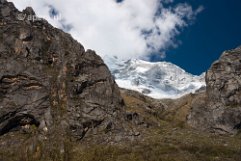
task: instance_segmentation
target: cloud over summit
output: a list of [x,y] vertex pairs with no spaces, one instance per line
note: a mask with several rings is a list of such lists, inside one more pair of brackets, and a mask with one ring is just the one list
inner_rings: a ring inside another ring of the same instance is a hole
[[[33,0],[25,0],[21,1],[17,0],[11,0],[21,11],[28,6],[32,6],[38,16],[45,18],[53,25],[56,27],[61,28],[68,32],[76,39],[86,47],[96,50],[99,55],[115,55],[122,58],[131,58],[144,57],[151,53],[165,52],[170,47],[176,46],[175,38],[196,16],[196,15],[204,9],[200,7],[194,10],[189,4],[185,3],[178,4],[174,6],[172,4],[171,6],[172,0],[125,0],[117,2],[116,0],[70,0],[66,1],[62,0],[43,0],[39,1]],[[170,4],[167,8],[164,4]]]

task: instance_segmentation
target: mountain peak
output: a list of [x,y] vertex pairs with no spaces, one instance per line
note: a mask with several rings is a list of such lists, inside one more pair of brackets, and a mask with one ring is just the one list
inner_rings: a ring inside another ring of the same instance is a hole
[[161,62],[148,62],[143,60],[137,59],[121,60],[116,57],[111,57],[105,56],[104,60],[110,69],[119,87],[133,90],[137,91],[146,95],[157,99],[166,98],[177,98],[189,93],[195,92],[197,90],[205,86],[204,73],[200,76],[196,76],[186,72],[186,71],[172,63],[163,61]]

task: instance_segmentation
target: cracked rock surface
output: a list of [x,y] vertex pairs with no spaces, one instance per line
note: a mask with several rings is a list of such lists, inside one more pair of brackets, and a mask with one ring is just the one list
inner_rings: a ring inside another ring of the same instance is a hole
[[118,88],[107,67],[99,56],[94,51],[90,50],[85,51],[84,47],[76,41],[69,35],[60,30],[53,27],[44,20],[39,20],[33,21],[26,19],[19,19],[19,15],[23,14],[27,17],[35,14],[31,8],[26,8],[22,13],[17,10],[12,3],[1,0],[0,3],[0,83],[0,136],[13,131],[18,131],[25,130],[33,126],[40,131],[52,133],[55,129],[59,129],[58,133],[69,134],[75,138],[80,140],[89,135],[90,136],[105,131],[114,131],[117,133],[123,132],[124,128],[121,125],[121,119],[124,109],[124,104]]
[[196,100],[193,100],[192,107],[192,111],[188,117],[188,123],[192,126],[201,129],[206,129],[223,133],[236,133],[241,127],[241,47],[232,50],[226,51],[221,55],[220,59],[213,63],[211,67],[207,72],[206,77],[206,83],[207,85],[205,93],[200,94]]

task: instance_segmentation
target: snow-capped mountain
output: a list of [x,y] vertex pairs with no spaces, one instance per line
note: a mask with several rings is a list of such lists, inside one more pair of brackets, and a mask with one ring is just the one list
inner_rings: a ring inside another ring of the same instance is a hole
[[104,60],[107,65],[112,73],[119,87],[123,88],[137,91],[142,93],[146,95],[157,99],[166,98],[177,98],[189,93],[192,93],[201,88],[205,86],[205,82],[204,78],[205,74],[198,76],[193,75],[186,72],[179,67],[171,63],[167,62],[149,62],[141,60],[135,59],[127,60],[121,60],[116,57],[111,57],[105,56]]

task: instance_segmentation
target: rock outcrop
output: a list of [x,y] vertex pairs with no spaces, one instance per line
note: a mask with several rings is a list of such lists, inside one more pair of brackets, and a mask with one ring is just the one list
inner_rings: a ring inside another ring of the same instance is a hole
[[241,47],[240,47],[233,50],[225,51],[220,58],[220,59],[213,63],[211,67],[206,74],[206,83],[207,85],[206,92],[199,94],[198,99],[193,100],[192,107],[192,111],[188,118],[188,123],[192,126],[198,128],[203,129],[225,133],[234,133],[241,128]]
[[79,140],[83,139],[87,135],[94,135],[98,133],[106,134],[109,131],[114,131],[123,132],[122,121],[124,106],[119,90],[107,67],[99,56],[94,51],[90,50],[85,51],[84,47],[77,42],[69,35],[60,30],[53,27],[45,20],[37,18],[33,10],[28,7],[23,12],[19,12],[12,3],[1,0],[0,3],[0,135],[6,134],[12,131],[27,130],[33,127],[42,133],[52,134],[57,129],[58,134],[68,134]]
[[208,71],[206,76],[207,90],[207,94],[211,101],[220,102],[225,105],[228,106],[237,106],[237,105],[241,106],[241,47],[236,49],[229,51],[224,52],[218,61],[214,62],[212,66]]

